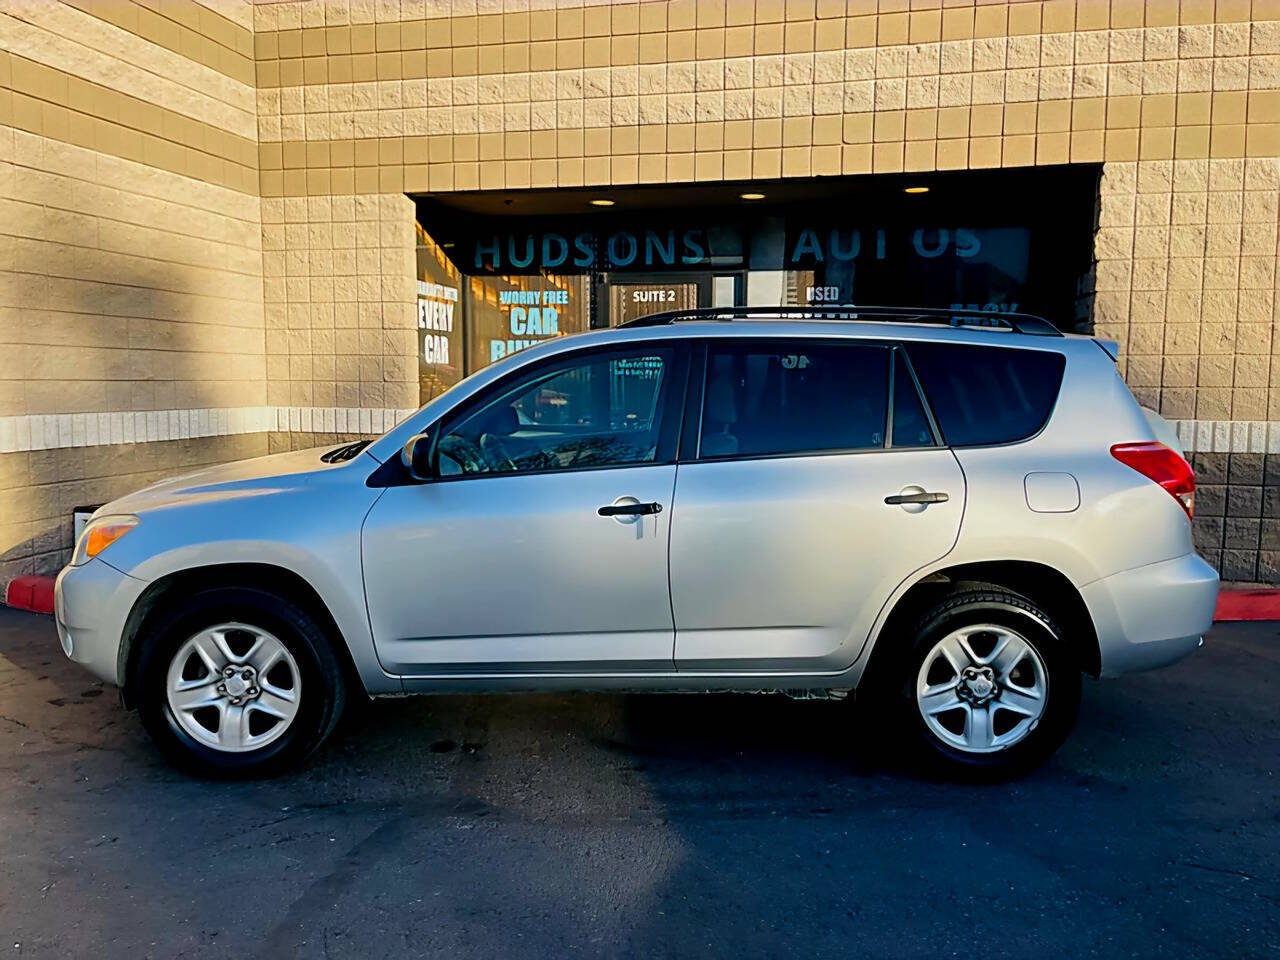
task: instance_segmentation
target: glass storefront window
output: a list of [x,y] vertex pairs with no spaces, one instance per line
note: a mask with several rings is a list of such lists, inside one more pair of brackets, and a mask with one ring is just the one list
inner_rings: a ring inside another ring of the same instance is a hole
[[478,370],[508,355],[554,337],[587,330],[589,326],[589,277],[585,275],[560,275],[544,273],[527,275],[472,276],[466,280],[464,308],[468,326],[467,358],[469,371]]
[[417,295],[420,402],[427,403],[463,378],[463,325],[459,307],[459,298],[462,281],[461,274],[439,246],[420,225],[416,225]]
[[889,305],[1040,314],[1067,330],[1088,329],[1091,308],[1092,244],[1100,168],[1082,166],[931,175],[923,192],[914,178],[860,177],[761,184],[761,202],[740,203],[736,187],[698,184],[615,189],[618,206],[602,212],[586,209],[589,192],[522,191],[519,201],[490,192],[418,199],[420,315],[424,317],[422,398],[506,356],[553,337],[636,320],[653,313],[717,306]]
[[873,305],[916,305],[1002,312],[1025,310],[1031,240],[1029,228],[916,225],[857,225],[800,221],[789,227],[786,241],[789,302],[799,305],[858,303]]

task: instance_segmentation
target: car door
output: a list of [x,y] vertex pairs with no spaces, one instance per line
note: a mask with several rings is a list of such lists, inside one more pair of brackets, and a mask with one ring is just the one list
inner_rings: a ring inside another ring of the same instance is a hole
[[695,366],[703,372],[701,410],[678,471],[671,548],[671,593],[677,633],[675,655],[679,671],[834,672],[855,663],[873,620],[894,588],[917,569],[946,554],[956,542],[964,503],[964,477],[953,454],[941,445],[902,350],[887,344],[835,338],[826,340],[712,340]]
[[675,468],[675,450],[687,370],[686,350],[679,346],[644,344],[618,349],[580,351],[517,371],[447,416],[433,428],[435,476],[426,482],[394,485],[373,506],[363,528],[362,549],[369,615],[379,659],[388,671],[401,675],[671,672],[673,627],[668,590],[667,557]]

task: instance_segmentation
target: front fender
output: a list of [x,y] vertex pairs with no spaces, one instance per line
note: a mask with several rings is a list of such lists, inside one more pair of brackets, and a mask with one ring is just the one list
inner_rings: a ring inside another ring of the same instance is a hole
[[103,560],[130,576],[148,582],[203,569],[249,564],[279,568],[305,581],[324,604],[347,645],[356,668],[369,694],[401,692],[400,679],[386,673],[376,658],[365,600],[360,544],[361,528],[365,515],[383,491],[355,483],[321,482],[269,494],[169,507],[141,513],[139,527],[103,552]]

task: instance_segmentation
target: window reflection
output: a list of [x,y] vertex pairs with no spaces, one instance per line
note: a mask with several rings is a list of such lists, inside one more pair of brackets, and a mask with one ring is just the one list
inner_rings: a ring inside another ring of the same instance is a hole
[[709,352],[700,447],[701,458],[770,455],[883,447],[887,412],[889,350],[875,345],[800,343],[783,350],[765,347],[715,345]]
[[501,473],[571,469],[652,462],[656,457],[660,428],[661,402],[669,358],[665,351],[651,355],[604,357],[541,374],[489,402],[445,433],[438,445],[438,469],[442,475]]

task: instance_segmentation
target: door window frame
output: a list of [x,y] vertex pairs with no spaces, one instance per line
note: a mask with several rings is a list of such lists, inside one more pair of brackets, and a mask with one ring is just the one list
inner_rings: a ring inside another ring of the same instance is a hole
[[[690,361],[689,381],[679,448],[679,463],[719,463],[740,461],[928,451],[947,448],[907,353],[900,342],[864,338],[826,337],[807,337],[796,339],[777,337],[753,337],[702,338],[695,342]],[[713,344],[749,350],[754,348],[773,352],[780,345],[802,349],[805,345],[822,346],[866,346],[885,350],[888,366],[884,444],[878,446],[731,455],[703,458],[700,453],[710,351]],[[896,363],[899,356],[902,360],[931,431],[933,442],[930,446],[894,446],[892,442]]]
[[545,475],[565,475],[590,471],[630,469],[675,464],[687,394],[689,374],[689,343],[676,337],[644,341],[592,346],[525,365],[497,380],[444,414],[424,431],[430,438],[430,463],[436,464],[438,443],[449,431],[503,395],[518,390],[523,384],[547,379],[567,369],[587,363],[667,353],[670,358],[669,371],[660,385],[657,401],[658,439],[656,454],[652,460],[555,468],[435,476],[421,483],[449,483],[461,481]]
[[[892,351],[894,359],[891,363],[889,389],[888,429],[886,435],[886,450],[928,450],[947,447],[918,377],[911,362],[908,352],[902,343],[894,343]],[[895,402],[895,380],[899,357],[906,372],[924,415],[932,437],[932,444],[928,445],[903,446],[895,448],[892,442],[893,419]]]

